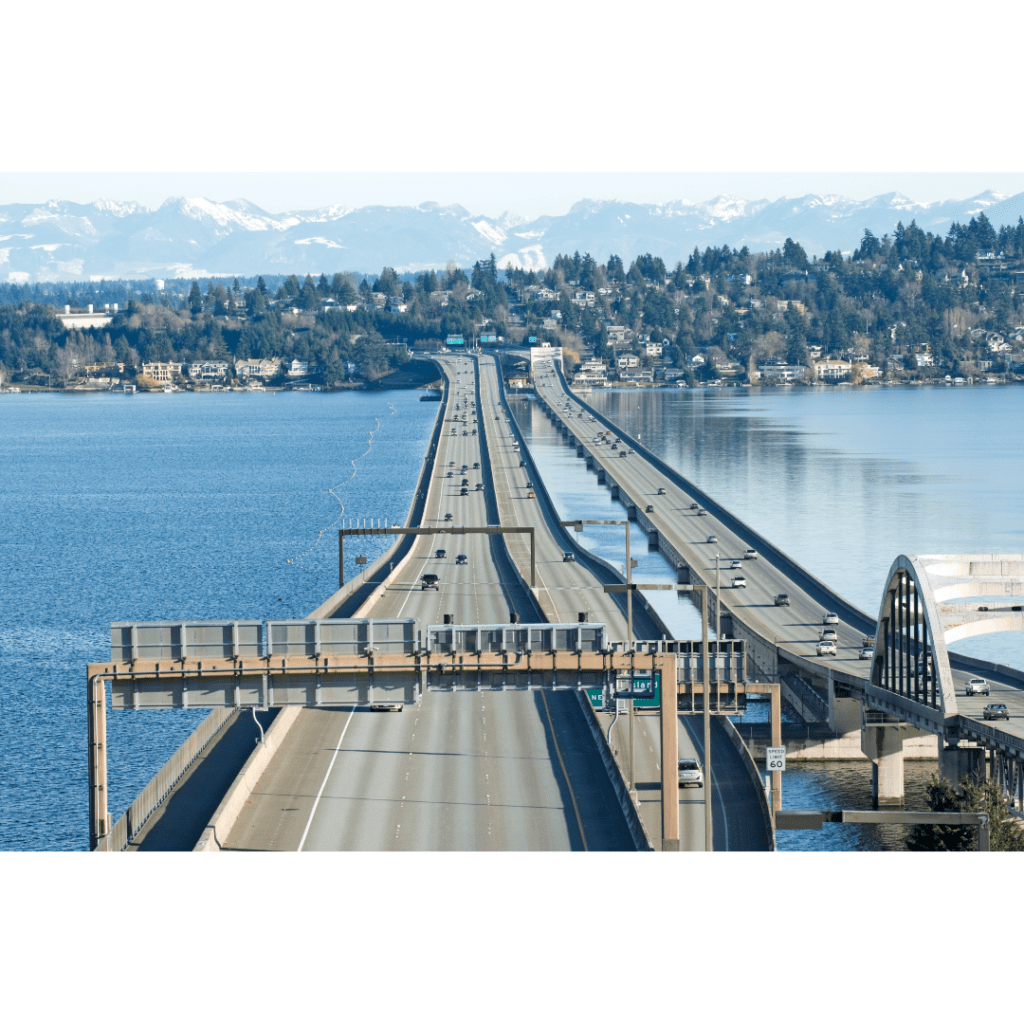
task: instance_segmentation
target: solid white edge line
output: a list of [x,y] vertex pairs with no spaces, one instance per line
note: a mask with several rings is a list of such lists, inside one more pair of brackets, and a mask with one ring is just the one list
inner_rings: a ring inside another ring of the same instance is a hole
[[315,800],[306,826],[296,852],[302,852],[311,824],[323,792],[332,770],[346,733],[354,715],[356,708],[354,706],[339,738],[338,743],[325,776]]

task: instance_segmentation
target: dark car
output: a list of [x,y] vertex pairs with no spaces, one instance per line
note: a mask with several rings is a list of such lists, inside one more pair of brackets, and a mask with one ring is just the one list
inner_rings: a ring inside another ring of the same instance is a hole
[[450,521],[454,518],[453,517],[452,513],[448,512],[447,514],[446,512],[445,517],[444,516],[445,521]]
[[464,496],[468,495],[469,491],[468,492],[468,487],[462,487],[460,491],[460,496]]
[[446,557],[446,549],[437,549],[435,553],[435,558],[442,559]]
[[424,574],[421,578],[421,589],[424,590],[430,589],[439,590],[439,577],[435,574]]
[[575,562],[575,556],[573,552],[567,551],[563,553],[563,562]]
[[781,593],[776,595],[774,602],[775,606],[790,606],[790,600],[788,595],[784,593]]
[[696,510],[700,507],[699,506],[697,502],[691,502],[689,506],[690,510]]
[[645,508],[645,513],[653,513],[654,511],[654,506],[651,504],[647,504]]
[[456,565],[463,565],[468,563],[468,557],[464,554],[459,554],[456,558]]
[[992,703],[985,706],[983,713],[983,718],[987,720],[992,719],[994,720],[999,719],[1009,720],[1009,712],[1007,706],[1002,703]]
[[475,470],[479,470],[480,466],[480,462],[475,462],[472,468]]

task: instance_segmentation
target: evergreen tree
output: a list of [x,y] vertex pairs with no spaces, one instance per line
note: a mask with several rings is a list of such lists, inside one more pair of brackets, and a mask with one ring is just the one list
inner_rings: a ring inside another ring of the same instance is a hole
[[188,298],[188,304],[190,311],[194,316],[202,313],[203,305],[202,295],[197,281],[193,281],[190,290]]

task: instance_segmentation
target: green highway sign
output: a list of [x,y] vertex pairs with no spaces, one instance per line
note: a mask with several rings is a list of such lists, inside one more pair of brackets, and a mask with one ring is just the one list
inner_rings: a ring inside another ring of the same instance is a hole
[[600,711],[604,709],[604,692],[602,687],[596,688],[589,688],[585,690],[593,708]]

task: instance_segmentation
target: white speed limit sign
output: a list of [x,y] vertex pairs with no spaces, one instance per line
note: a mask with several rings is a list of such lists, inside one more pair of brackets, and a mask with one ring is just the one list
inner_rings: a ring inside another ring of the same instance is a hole
[[784,771],[786,767],[786,747],[768,747],[766,750],[767,769],[771,771]]

